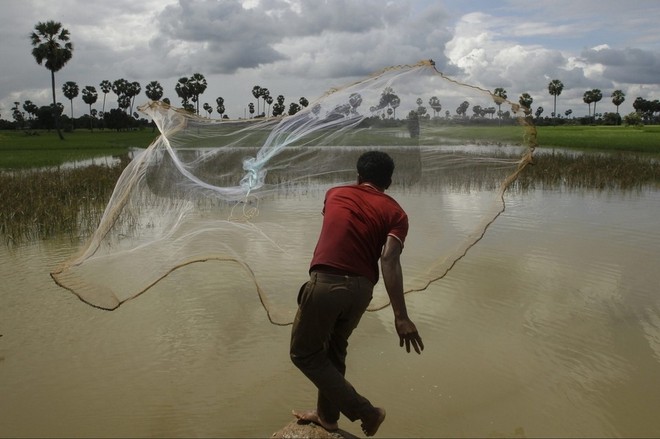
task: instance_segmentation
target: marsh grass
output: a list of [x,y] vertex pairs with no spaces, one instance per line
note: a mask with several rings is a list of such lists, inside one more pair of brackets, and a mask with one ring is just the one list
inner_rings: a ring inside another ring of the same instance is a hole
[[0,235],[6,244],[11,245],[34,239],[45,239],[58,235],[68,236],[73,240],[89,235],[94,231],[109,199],[116,182],[126,164],[125,162],[111,167],[94,165],[75,169],[59,169],[31,171],[0,172]]
[[628,153],[602,154],[584,153],[570,154],[559,152],[549,154],[538,154],[534,159],[534,165],[528,166],[518,179],[516,187],[524,189],[554,189],[558,188],[575,189],[610,190],[629,190],[660,187],[660,160]]

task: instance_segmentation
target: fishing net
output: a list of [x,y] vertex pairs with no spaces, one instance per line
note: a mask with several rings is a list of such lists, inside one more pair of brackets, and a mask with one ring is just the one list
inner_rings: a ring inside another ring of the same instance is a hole
[[[154,142],[132,160],[119,179],[99,225],[82,250],[51,273],[57,284],[75,293],[83,302],[109,311],[147,291],[170,274],[203,263],[235,264],[237,275],[249,279],[272,324],[290,324],[295,313],[298,288],[304,282],[322,220],[321,211],[325,191],[332,186],[357,182],[356,159],[365,151],[378,149],[391,154],[396,166],[389,192],[410,215],[410,230],[402,257],[406,293],[423,290],[446,274],[481,236],[504,209],[504,193],[532,158],[536,134],[521,106],[485,90],[458,83],[438,72],[431,60],[412,65],[391,67],[344,87],[333,89],[294,115],[233,121],[203,118],[158,102],[151,102],[140,109],[154,120],[161,134]],[[369,310],[377,310],[389,305],[386,291],[379,281]],[[230,299],[235,290],[217,291]]]

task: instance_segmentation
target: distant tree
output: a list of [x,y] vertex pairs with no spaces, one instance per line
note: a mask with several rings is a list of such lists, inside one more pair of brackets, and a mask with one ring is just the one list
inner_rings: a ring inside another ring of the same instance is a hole
[[115,80],[112,84],[112,89],[113,93],[117,96],[118,108],[127,109],[130,105],[130,98],[126,106],[126,94],[129,86],[129,82],[123,78]]
[[183,108],[189,108],[189,101],[191,97],[191,90],[188,84],[189,80],[187,77],[180,77],[175,86],[175,91],[178,97],[181,99]]
[[492,93],[492,97],[495,104],[497,105],[498,109],[498,115],[501,119],[501,105],[507,98],[507,93],[505,89],[498,87],[499,88],[495,88],[494,92]]
[[640,113],[636,111],[632,112],[627,115],[625,115],[623,119],[626,126],[641,126],[642,124],[642,118]]
[[423,102],[422,98],[418,98],[417,97],[416,102],[418,106],[416,111],[419,118],[420,118],[424,117],[427,113],[427,111],[426,107],[422,105],[424,103]]
[[564,84],[558,79],[553,79],[548,85],[548,90],[549,94],[553,96],[554,100],[553,113],[556,114],[556,104],[557,96],[558,96],[562,93],[564,86]]
[[415,110],[411,110],[407,116],[406,123],[409,134],[411,138],[418,138],[420,134],[420,130],[419,115]]
[[112,83],[108,80],[102,80],[99,85],[102,92],[104,96],[103,95],[102,113],[105,113],[105,106],[106,96],[112,89]]
[[565,116],[568,117],[572,114],[572,109],[569,109],[565,111]]
[[294,103],[290,103],[288,113],[288,115],[292,116],[301,110],[301,106],[297,103],[293,102]]
[[533,102],[533,99],[529,93],[523,93],[519,98],[519,103],[523,108],[525,115],[530,115],[532,112],[531,106]]
[[261,88],[261,92],[260,95],[264,102],[263,105],[263,113],[264,111],[266,117],[268,117],[268,112],[266,112],[266,105],[270,99],[271,104],[272,103],[272,99],[270,95],[270,92],[268,88]]
[[258,114],[259,104],[259,99],[262,95],[262,89],[259,85],[255,85],[252,89],[252,94],[256,100],[257,104],[257,112]]
[[24,115],[21,111],[20,108],[20,102],[14,102],[14,106],[12,109],[12,116],[16,124],[16,128],[18,129],[22,129],[24,125],[25,120]]
[[216,108],[217,112],[219,113],[221,118],[222,118],[224,113],[225,113],[224,98],[220,97],[219,96],[216,100],[217,107]]
[[602,97],[602,93],[600,89],[592,89],[591,91],[591,95],[592,101],[594,104],[594,116],[596,116],[596,106],[597,102],[601,101]]
[[286,108],[284,104],[285,99],[283,95],[278,95],[276,99],[276,103],[273,106],[273,108],[272,115],[276,117],[281,115],[285,113],[284,112]]
[[71,116],[71,122],[73,127],[73,104],[72,102],[74,98],[78,96],[79,92],[79,87],[74,81],[68,81],[63,84],[62,89],[63,93],[66,98],[70,100]]
[[437,117],[442,108],[440,101],[436,96],[432,96],[429,100],[429,105],[432,109],[434,113],[434,117]]
[[189,79],[188,84],[190,96],[191,100],[196,104],[196,111],[199,115],[199,96],[204,93],[207,87],[207,81],[204,76],[200,73],[194,73]]
[[266,114],[270,114],[270,112],[271,104],[272,104],[274,100],[272,96],[268,95],[265,99],[265,103],[269,104],[268,105],[268,110]]
[[535,114],[536,118],[540,118],[541,114],[544,112],[544,108],[541,106],[539,106],[536,111]]
[[158,101],[162,98],[163,94],[163,87],[159,82],[154,80],[147,84],[145,88],[145,94],[150,100],[154,101]]
[[38,22],[30,36],[33,48],[32,55],[40,66],[45,60],[45,67],[51,72],[52,106],[55,123],[59,138],[64,141],[64,138],[59,127],[59,115],[55,115],[57,104],[55,90],[55,78],[54,73],[62,69],[67,62],[72,58],[73,45],[70,41],[70,34],[68,30],[62,27],[61,23],[53,21]]
[[208,103],[204,103],[203,105],[203,109],[207,112],[208,116],[209,118],[211,114],[213,110],[213,109]]
[[361,94],[357,93],[352,93],[349,97],[349,102],[348,102],[351,109],[350,111],[354,114],[357,113],[357,108],[360,107],[363,101]]
[[594,102],[593,97],[592,90],[588,90],[584,92],[583,96],[583,100],[588,106],[588,116],[591,117],[591,103]]
[[468,101],[463,101],[456,110],[457,115],[464,117],[466,116],[466,113],[470,105]]
[[138,96],[141,91],[141,86],[139,82],[135,81],[130,83],[129,83],[126,88],[126,94],[129,98],[131,102],[130,105],[130,109],[129,113],[132,114],[133,112],[134,101],[136,96]]
[[618,116],[619,112],[619,107],[625,100],[625,93],[621,90],[616,90],[611,95],[612,99],[612,103],[616,106],[616,113]]
[[119,95],[118,103],[118,107],[125,112],[130,115],[131,114],[127,112],[131,104],[131,99],[129,95],[124,94],[120,96]]
[[248,106],[248,111],[250,114],[252,118],[255,112],[255,107],[253,103],[249,103]]
[[92,105],[96,102],[98,98],[98,94],[95,87],[91,86],[86,86],[82,91],[82,98],[85,103],[89,105],[90,125],[90,131],[93,131],[93,122]]
[[309,104],[309,102],[307,98],[303,97],[301,97],[298,102],[301,107],[306,108]]
[[28,113],[29,117],[31,120],[35,118],[37,114],[39,108],[33,103],[29,100],[26,100],[23,105],[23,109]]
[[104,118],[108,128],[117,130],[118,131],[128,128],[135,123],[134,119],[121,108],[111,110],[104,115]]

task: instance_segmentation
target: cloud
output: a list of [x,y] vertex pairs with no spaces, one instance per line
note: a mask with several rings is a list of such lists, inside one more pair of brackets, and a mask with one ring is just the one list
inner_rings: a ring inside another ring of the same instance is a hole
[[602,76],[612,81],[622,84],[657,84],[660,77],[660,54],[656,52],[652,52],[634,48],[616,49],[611,49],[608,45],[582,51],[581,56],[586,63],[602,66]]

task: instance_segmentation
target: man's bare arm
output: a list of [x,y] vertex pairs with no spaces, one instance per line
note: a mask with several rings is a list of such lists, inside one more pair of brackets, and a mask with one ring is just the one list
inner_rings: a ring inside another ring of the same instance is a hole
[[383,280],[393,309],[395,321],[395,326],[400,339],[400,347],[405,345],[408,353],[411,345],[419,355],[424,348],[422,340],[417,331],[416,327],[408,316],[403,289],[403,278],[400,260],[400,256],[402,249],[400,241],[392,236],[388,236],[387,240],[381,255],[381,267],[383,276]]

